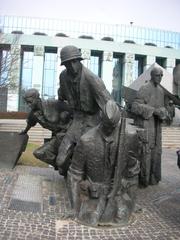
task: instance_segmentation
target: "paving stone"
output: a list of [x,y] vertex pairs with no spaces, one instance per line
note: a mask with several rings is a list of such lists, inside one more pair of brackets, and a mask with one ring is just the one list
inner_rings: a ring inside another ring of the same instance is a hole
[[[176,149],[163,149],[162,174],[162,181],[156,186],[149,186],[147,189],[138,189],[137,203],[141,206],[142,210],[135,217],[129,225],[117,228],[104,227],[98,228],[94,228],[81,225],[76,222],[63,218],[70,211],[65,182],[63,178],[58,173],[51,168],[42,168],[19,166],[12,170],[5,170],[0,172],[0,240],[32,240],[36,239],[41,240],[76,240],[80,239],[85,240],[137,240],[180,240],[180,225],[179,214],[180,205],[179,201],[180,197],[180,171],[176,165]],[[22,208],[22,205],[27,208],[25,212]],[[16,206],[22,201],[19,208]],[[37,210],[41,207],[41,211]],[[13,209],[13,203],[15,206]]]
[[20,211],[22,211],[35,212],[33,213],[40,212],[42,209],[42,203],[41,184],[42,178],[38,176],[26,175],[19,175],[18,179],[14,188],[14,190],[12,194],[12,197],[10,202],[9,209]]

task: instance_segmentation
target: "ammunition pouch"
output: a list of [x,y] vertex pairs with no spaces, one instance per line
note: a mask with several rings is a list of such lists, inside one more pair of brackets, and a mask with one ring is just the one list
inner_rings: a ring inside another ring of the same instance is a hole
[[96,198],[96,199],[103,195],[106,196],[108,195],[110,190],[110,186],[106,184],[102,183],[99,183],[93,182],[89,179],[88,178],[89,184],[89,193],[91,198]]

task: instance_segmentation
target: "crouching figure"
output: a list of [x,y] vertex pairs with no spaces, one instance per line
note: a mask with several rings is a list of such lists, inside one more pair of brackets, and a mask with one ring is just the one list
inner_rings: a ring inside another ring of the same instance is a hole
[[33,153],[36,158],[50,165],[54,166],[57,170],[56,157],[58,153],[58,148],[67,130],[71,123],[72,114],[70,109],[67,104],[61,101],[57,100],[42,100],[39,95],[38,89],[31,88],[26,91],[24,95],[24,101],[26,102],[30,109],[27,119],[27,123],[26,128],[19,134],[25,134],[34,126],[38,123],[44,128],[50,130],[52,133],[52,137],[40,147],[36,149]]
[[138,138],[136,126],[128,126],[126,119],[122,116],[118,106],[114,101],[109,100],[102,111],[101,120],[100,124],[90,130],[81,137],[79,142],[76,147],[74,153],[70,167],[68,171],[67,182],[70,201],[76,220],[82,223],[93,226],[106,225],[120,225],[128,223],[134,210],[136,190],[138,185],[139,164],[137,151],[138,147]]

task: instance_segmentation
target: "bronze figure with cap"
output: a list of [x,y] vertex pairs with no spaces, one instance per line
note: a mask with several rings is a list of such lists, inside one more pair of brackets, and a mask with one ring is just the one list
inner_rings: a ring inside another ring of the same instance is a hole
[[105,225],[120,225],[126,223],[128,223],[134,210],[136,189],[138,185],[139,163],[137,154],[138,142],[136,127],[129,129],[129,125],[124,117],[122,117],[116,102],[109,100],[103,109],[101,116],[101,120],[99,124],[84,134],[80,139],[75,149],[71,164],[68,171],[67,182],[68,189],[72,210],[76,219],[81,222],[92,226]]
[[73,112],[73,119],[72,123],[59,147],[57,159],[57,163],[59,170],[60,174],[65,175],[67,174],[67,170],[73,153],[74,148],[82,135],[88,130],[98,124],[99,120],[99,112],[111,97],[104,84],[102,80],[92,72],[84,66],[81,62],[82,58],[80,50],[75,46],[70,45],[62,48],[60,53],[61,61],[61,65],[64,65],[66,69],[61,72],[60,77],[60,87],[58,91],[59,95],[59,99],[68,103]]

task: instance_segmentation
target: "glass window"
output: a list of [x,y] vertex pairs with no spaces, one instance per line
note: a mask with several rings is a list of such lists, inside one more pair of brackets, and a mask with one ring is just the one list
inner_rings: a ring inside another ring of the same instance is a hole
[[62,32],[69,36],[73,37],[77,37],[81,35],[88,35],[93,36],[96,40],[101,39],[106,36],[112,37],[116,42],[124,42],[124,40],[134,40],[137,44],[142,44],[150,42],[157,44],[158,47],[162,47],[173,44],[171,47],[180,48],[180,33],[176,33],[169,31],[165,31],[157,29],[148,28],[140,27],[133,25],[122,25],[118,24],[114,25],[99,23],[93,23],[77,21],[68,20],[46,19],[21,17],[1,16],[1,24],[5,33],[9,33],[13,30],[22,30],[26,34],[31,34],[35,32],[45,32],[45,33],[53,36],[57,33]]
[[24,93],[27,89],[32,87],[32,79],[33,61],[33,52],[30,50],[26,49],[22,49],[21,62],[21,67],[20,82],[20,86],[19,93],[20,91],[19,98],[19,111],[25,111],[25,112],[29,111],[29,109],[26,103],[24,102],[23,97]]
[[42,97],[45,99],[51,98],[55,98],[56,94],[57,78],[57,48],[47,49],[45,47],[45,53],[44,66],[43,83],[43,90]]
[[111,96],[112,94],[113,99],[121,104],[122,98],[121,91],[123,83],[122,82],[122,78],[123,72],[122,74],[123,64],[123,55],[119,55],[118,53],[118,55],[114,54],[113,61],[113,72],[112,76],[113,74],[112,87],[112,91]]
[[8,17],[6,16],[5,15],[4,22],[5,27],[7,27],[9,24]]
[[30,88],[32,85],[32,75],[33,59],[33,52],[24,52],[23,56],[22,69],[22,76],[21,87],[24,89]]
[[166,58],[156,57],[156,63],[158,63],[161,67],[166,68]]
[[21,17],[20,16],[17,20],[17,28],[20,29],[22,28],[22,22],[23,18]]
[[10,50],[5,48],[3,49],[4,48],[0,49],[0,86],[6,86],[8,83],[9,78],[8,80],[9,73],[8,75],[10,69],[12,65],[11,60]]
[[145,56],[141,55],[135,55],[134,70],[134,75],[133,79],[136,80],[139,76],[140,75],[143,73],[145,64]]
[[13,31],[14,29],[15,31],[18,26],[18,17],[13,17],[13,29],[14,27]]
[[90,69],[94,74],[98,75],[99,71],[99,57],[97,56],[91,56],[90,59]]
[[134,61],[133,68],[133,81],[137,79],[138,77],[138,69],[139,61],[135,59]]
[[92,72],[98,76],[101,77],[102,57],[102,52],[100,51],[91,51],[90,63],[90,67],[89,67]]
[[176,59],[176,67],[179,63],[180,65],[180,59]]
[[13,25],[13,18],[11,17],[9,17],[9,21],[8,25],[9,23],[8,27],[12,27]]

